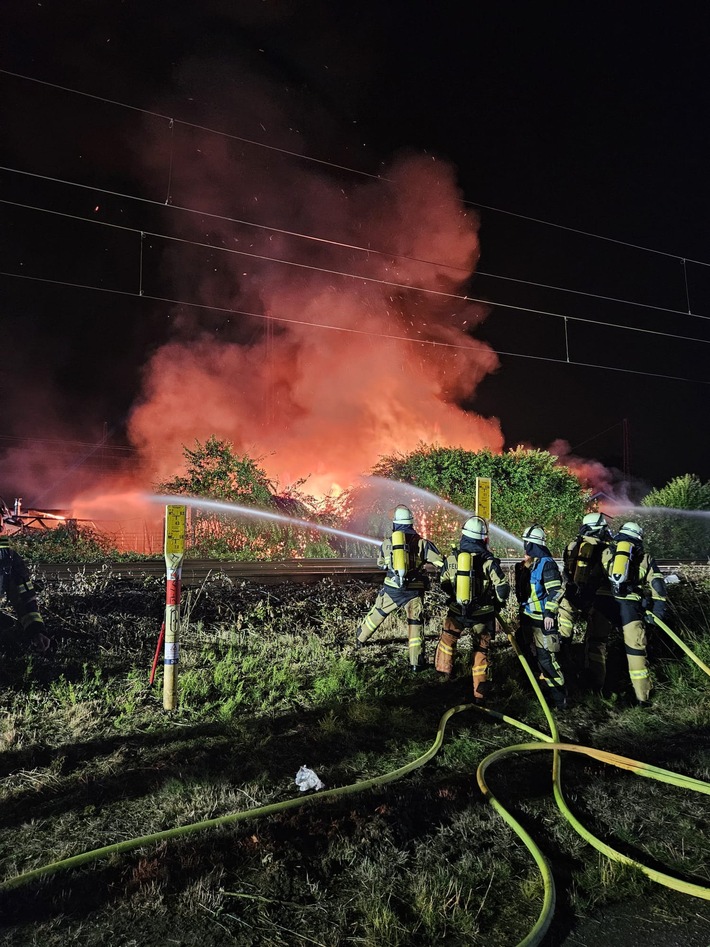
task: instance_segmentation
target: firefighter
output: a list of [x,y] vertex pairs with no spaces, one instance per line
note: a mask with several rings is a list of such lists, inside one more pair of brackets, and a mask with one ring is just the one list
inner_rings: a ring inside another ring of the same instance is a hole
[[473,659],[472,672],[474,701],[484,704],[490,691],[490,645],[496,629],[496,615],[506,603],[510,593],[510,585],[500,565],[500,560],[491,553],[488,547],[489,536],[487,522],[482,517],[472,516],[463,524],[459,546],[453,548],[441,571],[441,584],[448,597],[448,608],[435,654],[435,668],[449,678],[452,674],[458,642],[463,631],[470,628],[473,641]]
[[377,562],[378,566],[387,571],[383,585],[372,608],[358,627],[356,633],[356,646],[359,647],[370,638],[387,616],[401,608],[405,609],[408,625],[408,647],[409,661],[413,671],[421,671],[425,666],[423,629],[424,625],[423,603],[424,593],[429,583],[424,567],[427,562],[439,568],[443,567],[443,558],[435,545],[418,534],[414,527],[413,514],[407,506],[398,506],[394,513],[391,535],[384,537]]
[[546,697],[556,710],[567,709],[567,699],[564,675],[558,659],[560,648],[560,635],[557,629],[557,617],[559,602],[562,596],[562,579],[557,565],[546,544],[545,530],[537,524],[525,529],[522,537],[525,554],[523,560],[516,564],[515,575],[516,596],[520,607],[520,621],[518,635],[522,650],[535,656],[540,673],[540,678],[546,686]]
[[620,626],[619,608],[613,597],[610,582],[602,559],[604,552],[614,541],[604,515],[597,512],[585,515],[576,538],[566,546],[563,557],[564,594],[559,604],[558,623],[563,648],[573,638],[574,626],[578,620],[585,624],[584,649],[585,654],[584,663],[587,680],[592,689],[601,691],[605,678],[607,644],[612,629]]
[[[44,632],[44,623],[38,608],[35,588],[30,577],[26,563],[20,555],[10,547],[9,540],[4,531],[4,524],[0,516],[0,599],[3,595],[12,607],[21,627],[25,640],[40,652],[46,652],[50,645],[50,639]],[[0,625],[7,628],[14,625],[15,620],[5,612],[0,612]]]
[[620,610],[620,618],[631,683],[639,706],[648,706],[652,685],[648,667],[645,623],[646,599],[654,616],[663,621],[666,615],[666,583],[655,561],[644,549],[642,528],[636,522],[627,522],[622,526],[613,543],[604,553],[603,560],[609,579],[613,596]]

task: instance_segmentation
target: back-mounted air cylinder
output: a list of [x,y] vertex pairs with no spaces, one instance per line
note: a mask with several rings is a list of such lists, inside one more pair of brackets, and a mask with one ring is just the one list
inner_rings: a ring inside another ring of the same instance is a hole
[[398,577],[400,586],[404,584],[404,579],[408,570],[409,562],[408,550],[405,533],[402,531],[394,531],[392,534],[392,569]]
[[472,583],[471,577],[472,561],[472,557],[470,552],[460,551],[457,557],[456,588],[456,599],[459,604],[463,605],[471,603]]
[[616,545],[615,552],[610,573],[610,579],[614,587],[617,589],[628,579],[630,562],[634,546],[632,542],[626,541],[619,541]]

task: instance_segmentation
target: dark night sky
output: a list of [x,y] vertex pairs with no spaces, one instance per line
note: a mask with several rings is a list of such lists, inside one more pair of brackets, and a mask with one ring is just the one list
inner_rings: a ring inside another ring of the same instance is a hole
[[[569,360],[631,370],[613,371],[541,360],[566,358],[563,322],[552,317],[495,307],[478,334],[498,351],[542,357],[529,359],[502,354],[500,369],[481,383],[469,407],[500,418],[507,447],[522,442],[545,448],[559,438],[609,467],[623,467],[623,422],[626,418],[631,476],[656,486],[688,471],[710,480],[710,452],[707,445],[707,344],[607,328],[600,321],[710,341],[710,266],[707,114],[710,85],[703,29],[681,6],[639,16],[617,4],[612,17],[599,5],[522,4],[505,14],[498,4],[399,2],[179,2],[31,3],[12,0],[3,5],[1,69],[164,114],[169,100],[174,117],[289,149],[291,138],[269,113],[269,96],[304,134],[311,157],[373,173],[402,148],[441,157],[453,165],[465,200],[481,209],[481,273],[471,283],[468,295],[589,320],[568,322]],[[73,437],[87,442],[109,429],[117,444],[138,385],[142,361],[165,333],[165,311],[143,304],[118,298],[0,276],[5,354],[1,379],[4,406],[0,447],[15,445],[17,436],[51,436],[57,415],[43,423],[43,385],[61,392],[53,407]],[[92,100],[71,100],[76,126],[56,106],[58,92],[0,74],[4,135],[1,165],[76,179],[76,131],[92,123],[94,133],[82,159],[81,180],[98,191],[68,195],[51,184],[0,171],[0,197],[73,213],[94,201],[131,227],[152,229],[155,210],[106,198],[103,189],[135,194],[137,177],[130,136],[139,115],[122,110],[122,128]],[[68,219],[43,217],[39,240],[33,221],[2,204],[0,234],[6,271],[72,282],[78,253],[101,268],[105,287],[121,287],[133,272],[133,250],[116,234],[107,259],[95,262],[82,230]],[[270,91],[261,110],[228,110],[249,75]],[[0,495],[23,489],[5,473]],[[657,378],[653,374],[695,379],[696,383]],[[32,264],[17,248],[31,248]],[[224,97],[204,93],[218,86]]]

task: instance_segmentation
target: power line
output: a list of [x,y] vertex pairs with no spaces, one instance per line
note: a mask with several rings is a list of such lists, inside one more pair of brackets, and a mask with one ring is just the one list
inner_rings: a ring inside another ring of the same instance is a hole
[[[320,323],[309,322],[271,314],[264,314],[232,309],[154,295],[121,290],[117,290],[83,284],[0,271],[0,276],[83,290],[87,290],[166,303],[177,306],[184,306],[233,315],[240,315],[263,320],[272,320],[282,323],[329,330],[435,347],[459,350],[470,352],[476,344],[465,345],[434,340],[420,339],[353,328]],[[573,360],[532,355],[495,349],[485,342],[491,352],[499,356],[513,357],[579,367],[585,367],[657,378],[706,385],[710,385],[710,381],[611,366]]]
[[477,269],[474,275],[497,279],[538,288],[546,289],[599,300],[632,306],[675,315],[690,316],[701,319],[710,319],[710,317],[692,312],[689,307],[687,311],[680,310],[614,297],[579,290],[575,290],[550,284],[527,280],[491,273]]
[[710,263],[688,259],[683,259],[680,255],[658,250],[618,239],[597,234],[577,228],[514,212],[474,202],[463,201],[466,204],[532,222],[584,236],[662,256],[684,262],[691,262],[701,266],[710,266]]
[[306,161],[327,166],[354,174],[378,180],[388,180],[380,176],[325,160],[305,155],[275,146],[229,133],[216,130],[202,125],[181,120],[167,115],[99,96],[6,70],[0,68],[0,73],[36,83],[97,101],[135,111],[176,124],[217,135],[229,139],[262,148]]
[[618,421],[603,430],[579,443],[569,448],[569,452],[571,453],[579,449],[579,448],[600,437],[622,424],[622,422]]
[[[140,234],[141,240],[147,235],[160,239],[172,241],[215,251],[219,250],[251,258],[309,270],[343,278],[355,279],[374,284],[439,296],[464,302],[474,302],[489,306],[494,306],[515,311],[547,316],[564,320],[565,332],[565,338],[567,341],[567,320],[621,330],[636,332],[684,341],[708,344],[707,340],[676,334],[607,322],[596,319],[589,319],[581,317],[569,316],[552,311],[499,302],[494,300],[456,294],[384,280],[326,268],[273,257],[263,254],[253,254],[243,251],[159,233],[140,230],[76,215],[68,214],[17,202],[2,200],[3,203],[42,213],[47,213],[89,223],[96,224],[130,232]],[[463,272],[468,272],[462,268],[441,263],[398,255],[355,245],[342,243],[313,235],[288,231],[257,224],[251,221],[242,221],[213,214],[207,214],[193,208],[181,207],[174,207],[177,209],[221,220],[230,220],[241,225],[254,227],[300,238],[367,253],[374,253],[391,257],[397,257],[439,267],[446,267]],[[685,313],[678,310],[671,310],[625,300],[572,290],[547,284],[531,282],[482,272],[479,274],[490,277],[568,293],[602,299],[628,305],[632,305],[680,315],[688,315],[695,316],[692,312]],[[36,81],[43,85],[52,86],[72,94],[83,95],[114,105],[131,109],[168,120],[172,131],[174,120],[168,116],[131,106],[118,102],[38,80],[0,69],[0,72],[30,81]],[[158,206],[158,202],[100,188],[92,187],[42,175],[38,175],[12,168],[6,167],[2,169],[12,173],[21,174],[53,182],[92,190],[107,194],[111,194],[129,200],[135,200]],[[226,137],[233,137],[241,141],[248,141],[252,144],[274,150],[297,157],[304,157],[308,160],[314,160],[282,149],[230,135],[201,126],[188,123],[180,123]],[[89,289],[104,291],[103,288],[76,283],[69,283],[58,280],[44,280],[40,278],[33,278],[38,281]],[[626,370],[636,374],[645,374],[653,377],[666,378],[691,382],[695,380],[677,376],[672,376],[646,372],[637,372]],[[588,363],[578,363],[570,360],[568,340],[566,343],[566,360],[544,358],[543,360],[579,365]],[[498,352],[498,354],[516,357],[543,358],[534,356],[524,356],[519,353]],[[422,340],[412,339],[405,337],[405,341],[418,341],[424,344],[444,344]],[[142,285],[143,258],[141,250],[140,271],[140,280]],[[319,162],[346,170],[354,171],[328,162]],[[184,301],[174,301],[179,305],[198,305]],[[245,313],[254,318],[265,318],[259,314],[251,313]],[[20,274],[4,273],[11,277],[23,278]],[[170,301],[162,297],[147,297],[165,301]],[[321,324],[320,328],[338,328]],[[625,244],[639,249],[648,249],[630,244]],[[577,231],[588,236],[596,236],[582,231]],[[589,367],[603,368],[604,366],[589,365]],[[376,179],[386,181],[390,179],[380,177]],[[470,346],[457,346],[461,348],[470,349]],[[386,334],[379,334],[379,337],[387,338]],[[366,333],[375,337],[378,333]],[[306,325],[318,325],[310,323],[302,323]],[[136,295],[130,292],[123,295]],[[687,296],[687,277],[686,279],[686,298]],[[709,318],[704,316],[696,316],[698,318]],[[488,208],[496,211],[500,208]],[[663,254],[672,258],[672,254]],[[549,222],[537,220],[544,224]],[[144,295],[141,287],[140,295]],[[513,212],[500,211],[508,214]],[[624,243],[622,240],[613,242]],[[537,218],[523,218],[533,220]],[[208,309],[217,307],[203,307]],[[652,250],[648,252],[661,252]],[[682,260],[684,267],[686,261]],[[121,293],[116,290],[112,292]],[[294,322],[298,320],[288,320]]]
[[[572,316],[557,312],[501,302],[491,299],[452,293],[328,268],[217,245],[161,233],[98,220],[0,198],[0,203],[79,221],[88,223],[94,226],[101,226],[134,234],[142,239],[147,236],[172,242],[234,255],[264,262],[276,263],[281,265],[397,289],[412,291],[465,303],[470,302],[516,311],[586,324],[701,344],[710,344],[709,340],[584,317]],[[141,254],[140,266],[139,295],[142,295],[143,263]],[[5,275],[21,275],[5,273]]]
[[[230,223],[268,232],[353,251],[448,269],[469,275],[470,269],[451,264],[400,254],[395,252],[338,241],[299,231],[293,231],[239,218],[235,218],[171,203],[167,205],[172,209],[222,222]],[[688,311],[669,308],[617,297],[613,297],[529,280],[524,280],[476,269],[472,276],[480,276],[574,295],[666,313],[702,319],[710,319],[710,317],[691,312],[686,275],[685,288]],[[0,165],[0,170],[49,182],[142,203],[163,209],[166,205],[159,201],[51,176]],[[79,216],[64,214],[78,220],[127,230],[136,229]],[[58,215],[60,212],[25,204],[0,199],[3,203]]]
[[23,435],[4,435],[0,434],[0,441],[15,441],[24,442],[30,439],[35,442],[44,444],[46,449],[50,449],[60,445],[79,450],[94,449],[98,447],[103,447],[108,450],[115,451],[122,451],[130,453],[136,452],[134,448],[115,445],[110,445],[106,444],[103,438],[98,441],[88,441],[90,442],[35,436],[28,438]]
[[[392,183],[391,179],[358,169],[295,152],[259,141],[217,130],[206,126],[177,119],[171,116],[104,97],[74,89],[44,80],[0,68],[0,73],[16,78],[42,85],[75,95],[134,111],[176,124],[279,153],[305,161],[333,168],[366,178]],[[466,205],[483,209],[599,240],[677,260],[683,263],[689,262],[699,266],[710,267],[710,263],[655,249],[631,242],[594,233],[529,215],[522,214],[478,202],[465,200]]]

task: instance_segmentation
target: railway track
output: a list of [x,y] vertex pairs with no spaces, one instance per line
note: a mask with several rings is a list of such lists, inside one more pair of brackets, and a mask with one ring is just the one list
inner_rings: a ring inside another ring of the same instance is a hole
[[[249,561],[239,562],[209,559],[185,559],[182,570],[182,581],[185,586],[202,584],[209,576],[223,575],[233,581],[246,581],[262,584],[278,584],[288,582],[313,583],[325,578],[338,582],[355,578],[378,585],[385,575],[377,566],[374,558],[314,559],[277,561]],[[163,558],[128,562],[34,564],[33,571],[37,577],[67,581],[78,575],[91,575],[102,572],[127,579],[158,578],[166,576]],[[680,572],[689,567],[705,567],[710,571],[708,562],[685,560],[657,560],[662,573]],[[511,571],[518,559],[501,559],[501,565]]]

